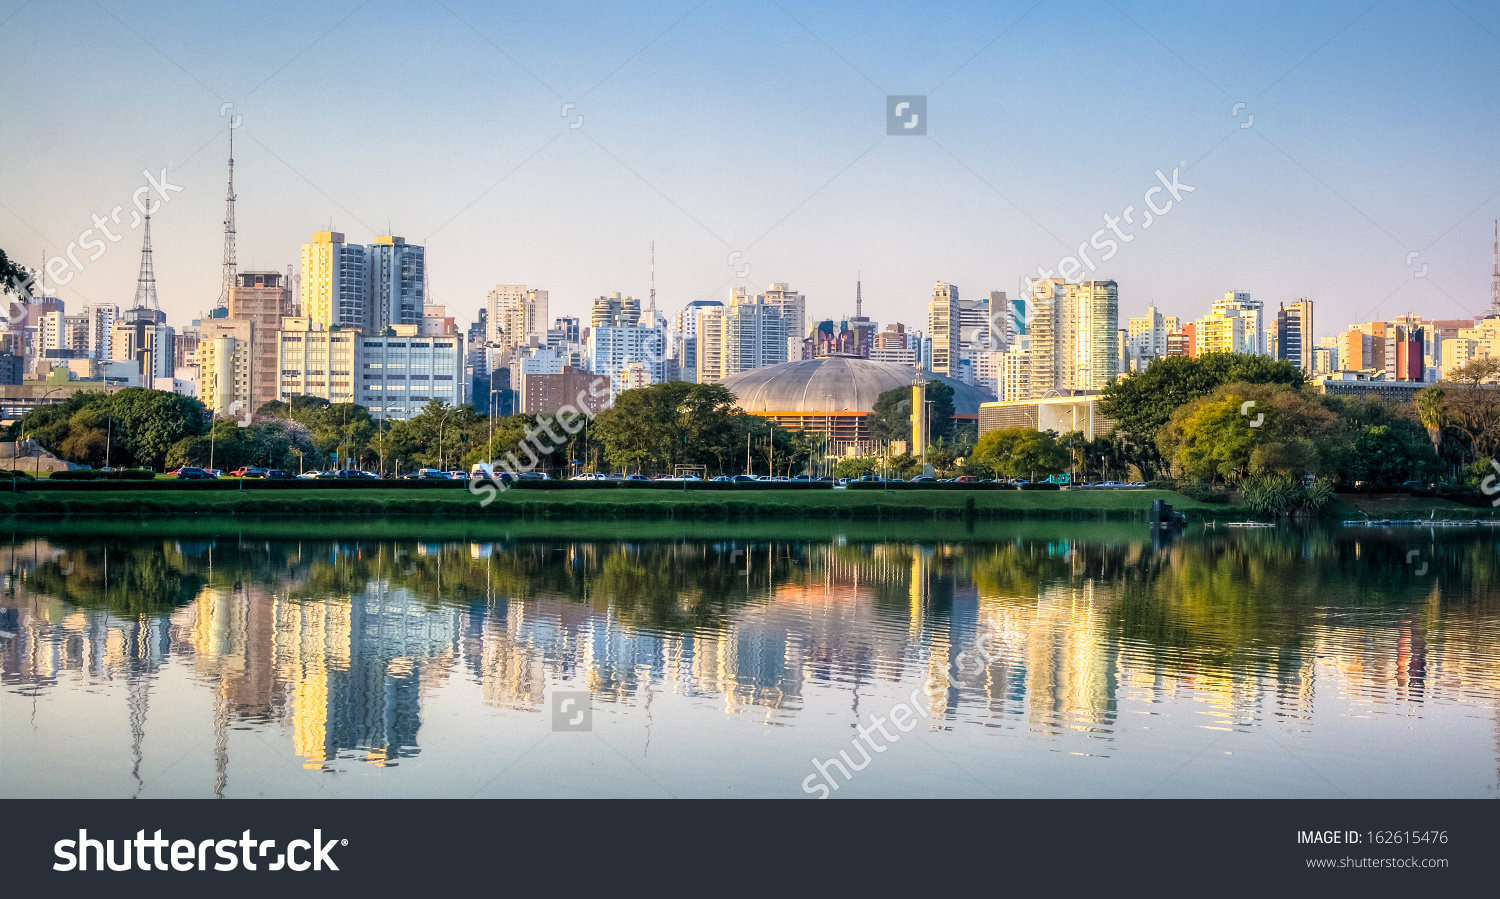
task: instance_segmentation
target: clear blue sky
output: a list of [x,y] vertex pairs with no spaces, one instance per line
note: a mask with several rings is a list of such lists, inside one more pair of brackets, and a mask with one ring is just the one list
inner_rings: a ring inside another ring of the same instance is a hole
[[[1093,274],[1120,282],[1121,320],[1153,302],[1169,314],[1197,316],[1228,289],[1246,290],[1271,305],[1312,297],[1320,337],[1374,316],[1465,317],[1487,306],[1492,219],[1500,214],[1500,5],[1473,1],[1220,5],[1050,1],[986,4],[675,2],[660,4],[295,3],[217,5],[3,0],[0,15],[8,50],[3,60],[0,246],[28,265],[59,251],[166,165],[182,189],[152,220],[161,304],[178,325],[212,305],[218,293],[227,133],[221,103],[244,116],[236,141],[239,266],[284,269],[314,231],[335,227],[359,242],[389,230],[427,247],[432,292],[462,320],[470,320],[495,282],[549,288],[554,313],[582,313],[601,292],[647,293],[649,242],[656,240],[659,306],[666,308],[784,280],[806,293],[815,318],[851,313],[856,272],[862,272],[867,315],[922,327],[933,280],[955,282],[966,296],[1009,290],[1040,264],[1050,267],[1132,203],[1139,210],[1159,168],[1195,188],[1179,205],[1123,247]],[[139,232],[130,232],[58,292],[67,301],[131,302],[139,259]],[[886,94],[928,95],[928,136],[885,136]]]

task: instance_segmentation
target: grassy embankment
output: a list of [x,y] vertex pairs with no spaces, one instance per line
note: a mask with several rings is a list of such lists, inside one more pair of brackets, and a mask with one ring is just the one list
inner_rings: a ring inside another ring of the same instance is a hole
[[[158,481],[138,484],[36,484],[10,492],[0,483],[0,516],[18,518],[184,516],[371,519],[390,516],[506,520],[570,520],[751,521],[755,520],[936,521],[1031,519],[1114,521],[1144,521],[1153,499],[1164,499],[1193,520],[1242,520],[1256,517],[1242,506],[1202,503],[1170,491],[1025,491],[982,489],[777,489],[757,486],[749,489],[514,489],[499,493],[487,507],[460,485],[380,485],[250,482],[244,484]],[[1328,520],[1414,518],[1466,519],[1495,516],[1493,510],[1472,508],[1444,499],[1403,496],[1360,496],[1339,494]]]

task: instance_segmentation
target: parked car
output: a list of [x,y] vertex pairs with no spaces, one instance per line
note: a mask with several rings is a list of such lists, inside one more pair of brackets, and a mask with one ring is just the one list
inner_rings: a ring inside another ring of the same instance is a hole
[[519,474],[519,479],[529,481],[543,481],[550,480],[550,476],[546,472],[527,471]]
[[978,483],[980,479],[976,476],[966,475],[955,477],[953,480],[958,483]]
[[629,481],[647,482],[651,479],[642,474],[637,473],[625,476],[624,480]]
[[436,469],[430,469],[424,468],[408,474],[404,479],[425,480],[449,480],[448,476],[446,472]]
[[296,477],[283,470],[269,469],[264,476],[266,479],[292,479]]
[[731,482],[738,483],[756,482],[759,479],[752,475],[742,475],[734,475]]
[[178,480],[213,479],[217,477],[209,470],[193,467],[184,467],[172,472]]
[[713,477],[712,481],[720,483],[732,483],[734,479],[732,477],[724,475]]
[[920,475],[912,478],[912,483],[937,483],[937,479],[930,476]]
[[261,478],[265,476],[269,469],[252,466],[245,466],[230,472],[230,476],[246,478]]

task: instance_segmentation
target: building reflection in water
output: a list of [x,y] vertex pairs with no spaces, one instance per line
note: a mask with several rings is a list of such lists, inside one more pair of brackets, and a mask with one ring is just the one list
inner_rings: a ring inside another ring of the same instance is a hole
[[586,688],[602,703],[645,705],[662,692],[692,698],[771,724],[795,724],[812,691],[840,697],[852,722],[875,687],[924,683],[935,728],[975,724],[1010,727],[1047,738],[1069,732],[1113,740],[1125,703],[1189,699],[1207,728],[1310,727],[1317,701],[1334,698],[1402,709],[1433,701],[1475,702],[1493,711],[1500,677],[1495,641],[1500,610],[1487,546],[1459,539],[1430,550],[1432,575],[1419,581],[1403,570],[1403,546],[1327,535],[1292,541],[1268,535],[1164,543],[1017,539],[1001,543],[695,542],[567,542],[431,543],[19,539],[1,548],[0,673],[9,692],[33,695],[63,686],[124,681],[137,782],[155,675],[166,665],[187,665],[212,694],[218,793],[230,775],[226,733],[237,727],[284,726],[304,767],[317,770],[350,759],[388,767],[419,753],[423,699],[456,675],[476,684],[481,702],[498,709],[541,711],[549,683]]

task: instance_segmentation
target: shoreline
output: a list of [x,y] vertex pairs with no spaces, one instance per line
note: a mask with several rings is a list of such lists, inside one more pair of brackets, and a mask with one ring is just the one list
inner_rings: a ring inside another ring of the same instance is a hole
[[[805,520],[914,523],[1018,520],[1146,522],[1153,499],[1163,499],[1192,522],[1253,521],[1260,518],[1242,505],[1200,503],[1173,491],[1139,489],[1126,491],[902,490],[817,491],[768,489],[751,491],[675,490],[581,491],[507,490],[487,505],[464,489],[393,491],[377,487],[309,488],[278,489],[261,482],[251,489],[113,489],[115,485],[91,484],[85,489],[0,491],[0,517],[23,521],[187,517],[273,520],[291,515],[309,521],[452,519],[467,521],[630,521],[733,522]],[[1496,519],[1495,509],[1469,507],[1447,499],[1391,495],[1339,495],[1327,513],[1309,521],[1328,523],[1346,520],[1461,521]]]

